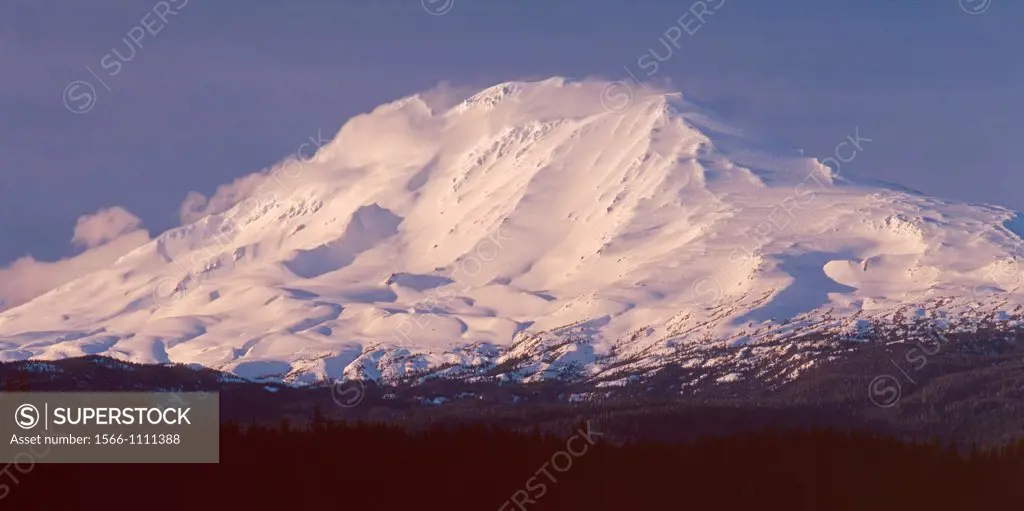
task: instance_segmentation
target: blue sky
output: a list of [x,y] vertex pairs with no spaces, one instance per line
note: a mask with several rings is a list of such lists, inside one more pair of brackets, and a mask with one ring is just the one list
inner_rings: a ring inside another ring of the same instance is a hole
[[[31,252],[37,259],[55,260],[75,253],[70,241],[77,217],[117,204],[138,215],[154,234],[178,224],[179,205],[190,190],[210,195],[217,186],[275,163],[319,130],[332,135],[346,119],[382,103],[446,82],[482,87],[503,81],[554,76],[623,78],[651,48],[666,53],[660,39],[694,2],[658,0],[457,0],[444,15],[430,15],[419,0],[223,0],[175,0],[164,3],[138,0],[7,0],[0,4],[0,223],[0,266]],[[1024,211],[1024,178],[1017,156],[1024,113],[1022,64],[1024,3],[1007,0],[789,0],[728,0],[691,35],[685,35],[651,80],[676,87],[741,126],[767,134],[825,158],[854,129],[872,140],[845,171],[902,184],[949,199],[999,204]],[[96,88],[95,103],[86,113],[72,113],[65,104],[65,88],[82,79]],[[115,77],[107,66],[113,48],[126,57]],[[123,40],[132,34],[138,39],[133,56]],[[174,8],[164,22],[150,12]],[[156,33],[140,35],[144,17]]]

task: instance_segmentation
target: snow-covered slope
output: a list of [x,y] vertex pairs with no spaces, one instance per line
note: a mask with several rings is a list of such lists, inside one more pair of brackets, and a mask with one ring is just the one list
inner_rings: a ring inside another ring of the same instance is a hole
[[[392,381],[416,373],[471,377],[487,372],[514,379],[630,373],[681,361],[665,355],[682,351],[707,364],[701,350],[782,340],[816,329],[855,339],[899,309],[946,325],[981,309],[999,311],[1009,327],[1019,326],[1021,221],[1011,210],[947,202],[837,174],[818,161],[745,135],[674,92],[637,94],[625,110],[602,108],[605,83],[558,79],[500,84],[457,103],[427,93],[402,99],[351,120],[310,159],[289,159],[263,173],[233,207],[163,234],[108,267],[0,314],[0,360],[49,359],[98,354],[144,363],[197,363],[241,376],[304,383],[344,376]],[[785,346],[761,353],[769,357],[787,353]]]

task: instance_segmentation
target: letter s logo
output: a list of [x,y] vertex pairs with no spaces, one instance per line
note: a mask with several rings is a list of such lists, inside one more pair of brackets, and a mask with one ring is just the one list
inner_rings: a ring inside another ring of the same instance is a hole
[[30,429],[36,426],[40,419],[38,410],[34,405],[28,404],[23,404],[18,407],[15,412],[15,421],[17,425],[23,429]]
[[89,82],[83,81],[76,81],[69,84],[66,88],[63,94],[64,103],[67,109],[73,113],[82,114],[89,112],[95,105],[97,101],[97,96],[95,88]]

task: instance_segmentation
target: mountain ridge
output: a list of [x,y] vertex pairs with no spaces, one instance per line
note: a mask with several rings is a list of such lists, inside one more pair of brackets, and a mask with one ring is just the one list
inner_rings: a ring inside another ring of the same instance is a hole
[[1021,238],[1017,213],[1003,208],[960,204],[884,187],[833,170],[821,162],[751,138],[673,91],[636,95],[623,111],[609,111],[601,102],[606,82],[556,79],[498,84],[464,99],[426,94],[409,96],[351,119],[311,157],[291,158],[227,191],[232,205],[160,235],[104,269],[0,314],[0,360],[49,359],[96,354],[149,363],[195,363],[243,376],[303,384],[343,377],[391,381],[417,374],[474,375],[482,367],[509,366],[509,379],[596,376],[632,357],[642,357],[636,371],[664,366],[667,352],[770,342],[814,330],[849,338],[902,307],[943,327],[953,314],[1004,311],[1007,330],[1019,326]]

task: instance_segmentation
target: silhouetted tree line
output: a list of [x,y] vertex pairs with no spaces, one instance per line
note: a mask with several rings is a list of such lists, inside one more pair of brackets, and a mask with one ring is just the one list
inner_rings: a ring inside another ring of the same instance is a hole
[[222,425],[220,465],[36,465],[27,472],[13,472],[19,479],[0,502],[3,509],[336,509],[551,510],[742,509],[833,510],[930,509],[986,509],[1024,501],[1024,442],[990,451],[959,452],[952,445],[908,443],[870,434],[815,430],[764,431],[678,444],[639,442],[614,444],[601,438],[599,425],[593,423],[589,442],[579,435],[591,426],[581,423],[562,434],[507,430],[483,425],[437,426],[411,432],[394,425],[330,421],[317,412],[301,425],[283,421],[276,426],[230,423]]

